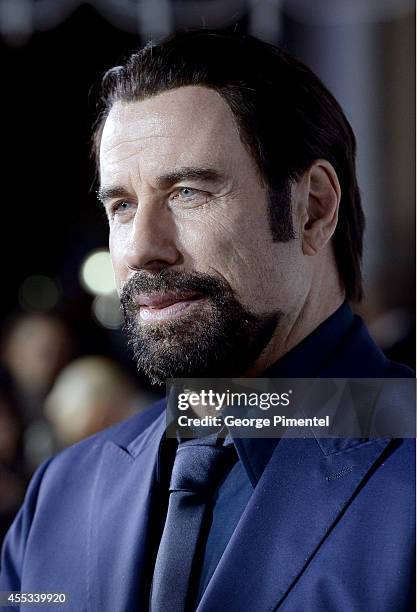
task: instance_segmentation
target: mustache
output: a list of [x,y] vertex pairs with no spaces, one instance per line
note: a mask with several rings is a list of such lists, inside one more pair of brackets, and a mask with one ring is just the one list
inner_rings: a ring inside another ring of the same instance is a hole
[[142,270],[137,271],[124,285],[121,292],[120,297],[121,302],[124,307],[128,307],[133,304],[134,296],[139,293],[144,293],[148,294],[157,293],[177,293],[180,297],[182,292],[196,292],[208,297],[217,298],[227,295],[229,296],[234,295],[232,288],[224,279],[200,272],[183,272],[166,269],[156,272],[149,272]]

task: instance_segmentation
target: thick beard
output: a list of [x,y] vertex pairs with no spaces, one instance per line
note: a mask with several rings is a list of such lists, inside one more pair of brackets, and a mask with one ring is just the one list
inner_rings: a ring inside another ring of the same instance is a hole
[[[134,352],[138,370],[146,375],[154,384],[164,384],[167,378],[222,377],[232,377],[240,375],[252,366],[271,338],[281,316],[280,311],[261,316],[255,315],[243,308],[226,281],[203,273],[186,273],[166,270],[155,273],[139,271],[124,285],[121,295],[122,308],[125,321],[124,328]],[[134,298],[139,293],[191,292],[199,292],[205,299],[198,308],[193,307],[177,319],[154,324],[140,322],[139,309]]]

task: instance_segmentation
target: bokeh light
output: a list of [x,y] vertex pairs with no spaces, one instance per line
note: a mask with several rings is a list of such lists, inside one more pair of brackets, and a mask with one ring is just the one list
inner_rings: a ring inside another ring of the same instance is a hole
[[57,304],[61,296],[61,288],[56,280],[48,276],[39,274],[29,276],[24,280],[19,289],[19,302],[21,307],[25,310],[31,312],[47,312],[53,309]]
[[93,317],[99,324],[108,329],[112,330],[121,328],[122,322],[122,315],[120,307],[120,302],[117,293],[115,292],[105,295],[100,295],[95,298],[92,305],[92,311]]
[[115,284],[112,264],[109,251],[105,249],[98,249],[88,254],[81,267],[80,280],[82,285],[86,291],[94,295],[99,296],[107,295],[115,291]]

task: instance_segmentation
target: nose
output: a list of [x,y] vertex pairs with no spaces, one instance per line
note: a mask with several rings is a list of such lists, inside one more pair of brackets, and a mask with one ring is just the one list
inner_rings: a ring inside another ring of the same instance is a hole
[[131,270],[139,270],[158,271],[181,262],[181,254],[176,245],[176,227],[170,213],[166,208],[160,207],[154,202],[149,201],[141,203],[138,207],[134,218],[131,224],[128,238],[125,243],[123,257],[125,266]]

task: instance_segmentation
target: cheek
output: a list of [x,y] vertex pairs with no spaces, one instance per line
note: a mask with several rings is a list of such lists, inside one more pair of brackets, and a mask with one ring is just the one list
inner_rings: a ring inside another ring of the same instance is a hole
[[268,247],[271,237],[267,223],[263,223],[259,214],[252,216],[232,202],[228,202],[227,209],[213,211],[183,225],[179,234],[183,252],[186,254],[193,268],[211,274],[216,273],[225,278],[232,287],[241,301],[246,304],[248,293],[255,293],[264,262],[263,249]]
[[224,210],[225,206],[203,211],[191,218],[178,224],[178,236],[180,249],[191,257],[197,264],[205,261],[209,264],[214,261],[218,260],[226,262],[232,258],[237,245],[237,238],[243,234],[240,219]]
[[188,249],[192,268],[211,274],[218,274],[230,284],[240,302],[244,307],[257,314],[272,312],[278,309],[287,312],[290,305],[297,301],[299,293],[303,291],[302,261],[300,245],[296,239],[286,242],[273,242],[268,216],[245,214],[240,215],[223,213],[214,215],[189,225],[186,231],[181,233],[184,249]]

